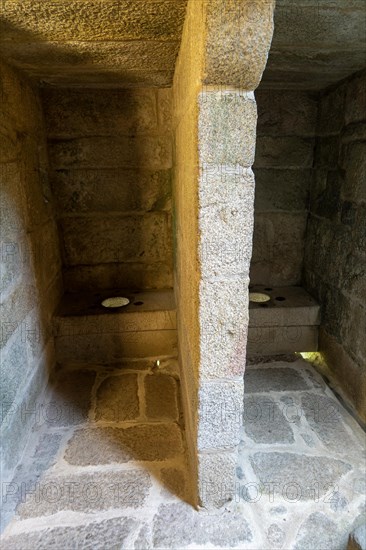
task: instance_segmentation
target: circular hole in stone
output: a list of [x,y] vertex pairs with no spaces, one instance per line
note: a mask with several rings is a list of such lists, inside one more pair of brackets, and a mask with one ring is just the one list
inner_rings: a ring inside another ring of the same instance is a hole
[[271,291],[274,289],[270,288],[266,288],[263,290],[267,291]]
[[144,302],[142,301],[137,301],[133,303],[135,304],[134,305],[138,306],[143,305]]
[[261,303],[266,302],[271,300],[271,298],[269,295],[262,293],[254,293],[250,292],[249,295],[249,301],[252,302]]
[[275,300],[278,301],[285,301],[286,299],[285,297],[279,296],[281,297],[276,297]]
[[117,308],[125,306],[129,304],[130,302],[128,298],[124,297],[111,297],[102,301],[102,306],[108,308]]

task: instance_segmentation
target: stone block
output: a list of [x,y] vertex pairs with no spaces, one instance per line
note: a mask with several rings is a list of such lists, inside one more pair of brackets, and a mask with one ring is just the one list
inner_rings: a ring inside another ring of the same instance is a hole
[[238,164],[249,167],[253,164],[255,148],[255,136],[257,117],[256,105],[253,95],[241,92],[221,91],[205,91],[200,94],[199,101],[199,137],[200,159],[202,163],[224,165],[234,165]]
[[96,363],[109,363],[128,358],[138,358],[168,356],[175,356],[177,353],[177,330],[151,330],[153,331],[107,333],[66,336],[60,336],[55,339],[55,344],[57,360],[61,363],[70,362],[89,362],[91,357]]
[[87,513],[122,508],[138,508],[143,505],[148,495],[151,484],[150,476],[147,472],[136,470],[114,471],[77,474],[69,474],[65,476],[49,473],[44,476],[40,482],[36,483],[34,493],[28,496],[25,502],[19,506],[17,513],[22,519],[52,515],[65,510]]
[[144,39],[151,40],[170,40],[179,39],[185,13],[186,3],[173,0],[161,0],[152,4],[147,1],[142,11],[141,6],[127,0],[123,1],[117,5],[113,3],[101,4],[94,0],[89,0],[74,9],[60,2],[27,1],[23,2],[14,0],[5,5],[3,15],[4,19],[1,29],[3,39],[22,42],[29,37],[29,33],[34,36],[34,41],[52,41],[61,42],[77,40],[115,41]]
[[0,393],[1,411],[1,423],[3,422],[8,412],[11,408],[16,398],[17,393],[19,389],[19,380],[25,380],[28,369],[26,343],[19,333],[13,336],[8,342],[5,348],[1,349],[1,363],[0,367],[1,377],[1,389]]
[[82,466],[117,463],[124,463],[130,461],[163,461],[183,454],[183,446],[181,432],[178,426],[174,423],[141,425],[124,428],[114,428],[110,427],[79,430],[74,434],[69,442],[65,452],[65,459],[69,464]]
[[194,511],[192,507],[184,503],[175,503],[173,504],[161,504],[154,518],[153,525],[153,540],[154,548],[169,548],[189,546],[202,546],[208,544],[232,547],[245,544],[253,540],[253,535],[248,522],[239,514],[234,514],[227,511],[221,512],[216,514]]
[[219,0],[215,0],[207,4],[207,33],[205,45],[206,54],[205,79],[205,84],[218,86],[229,85],[240,90],[254,90],[260,82],[266,63],[273,31],[273,15],[275,3],[270,1],[264,3],[257,0],[250,3],[231,3],[223,5]]
[[59,140],[50,142],[49,147],[50,161],[52,166],[56,169],[87,168],[142,168],[152,170],[170,169],[172,165],[172,158],[171,143],[168,137],[125,136],[117,137],[82,137],[69,140]]
[[286,137],[259,136],[256,141],[255,168],[277,168],[288,169],[298,168],[305,169],[312,168],[313,162],[313,140],[310,138],[302,138],[294,136]]
[[232,499],[235,493],[235,487],[236,477],[235,477],[237,457],[236,452],[227,451],[223,452],[216,451],[208,453],[198,453],[199,473],[199,499],[203,506],[207,508],[219,508]]
[[248,338],[247,351],[248,355],[278,355],[296,352],[313,352],[318,350],[318,326],[296,326],[270,327],[266,326],[264,327],[249,327],[248,332]]
[[248,189],[246,200],[239,200],[234,196],[231,204],[220,204],[208,206],[199,213],[199,225],[201,234],[200,245],[201,275],[205,278],[216,276],[227,277],[231,275],[248,274],[252,248],[253,211],[254,191],[253,187]]
[[272,391],[278,392],[287,391],[301,391],[309,389],[309,385],[301,375],[293,368],[286,365],[269,368],[255,368],[247,367],[245,374],[244,383],[245,394],[258,393],[266,393]]
[[50,383],[49,392],[44,401],[42,418],[44,423],[51,427],[54,426],[66,426],[82,424],[87,422],[91,405],[91,393],[95,379],[95,372],[86,370],[80,370],[76,371],[61,371],[56,378]]
[[57,170],[52,173],[52,186],[60,213],[104,212],[143,211],[171,211],[171,193],[170,170],[151,171],[134,169],[130,170],[118,169],[99,170],[94,168],[84,170]]
[[155,212],[144,216],[118,215],[98,217],[76,217],[63,219],[62,224],[66,263],[69,265],[88,264],[133,262],[153,263],[157,261],[163,261],[171,258],[171,246],[170,223],[167,214]]
[[246,397],[244,403],[244,418],[243,423],[246,436],[256,443],[265,444],[290,444],[295,442],[294,437],[290,421],[283,413],[274,400],[267,396],[262,396],[258,395]]
[[241,204],[251,206],[253,197],[255,184],[253,171],[240,165],[220,165],[215,163],[211,164],[204,163],[201,167],[201,173],[199,185],[199,204],[203,212],[206,208],[221,205],[232,206],[236,201]]
[[65,290],[69,292],[76,292],[93,291],[97,288],[103,290],[121,288],[133,288],[139,290],[144,290],[166,288],[173,288],[173,267],[171,262],[158,262],[151,264],[129,262],[127,263],[113,263],[93,265],[79,265],[67,267],[63,269],[63,273]]
[[311,550],[316,547],[333,548],[345,548],[346,541],[346,537],[339,528],[338,530],[337,524],[323,513],[321,512],[316,512],[309,515],[307,519],[302,524],[296,536],[294,550]]
[[126,374],[111,376],[102,381],[97,390],[96,399],[95,419],[104,421],[117,422],[137,419],[139,415],[138,382],[138,378],[136,374]]
[[363,72],[354,77],[347,85],[345,118],[346,124],[354,123],[366,120],[365,110],[366,112],[366,74],[364,70]]
[[248,316],[247,306],[248,302],[247,279],[238,277],[222,281],[216,281],[202,280],[200,287],[200,342],[201,346],[200,373],[201,379],[228,378],[243,375],[245,363]]
[[257,168],[255,171],[255,212],[276,211],[305,211],[308,207],[309,193],[313,175],[311,170],[295,170],[265,169]]
[[150,419],[171,420],[177,421],[179,416],[178,405],[177,382],[173,377],[163,374],[153,374],[145,376],[144,380],[146,416]]
[[131,518],[117,517],[119,518],[107,519],[97,522],[92,522],[87,524],[76,526],[48,527],[49,528],[12,535],[4,539],[2,543],[4,550],[18,550],[21,548],[33,547],[42,550],[47,550],[51,547],[62,548],[69,550],[78,546],[86,550],[91,550],[97,545],[101,547],[108,545],[116,548],[120,545],[125,545],[138,526],[138,522]]
[[311,137],[315,135],[316,127],[317,105],[316,97],[311,93],[302,91],[278,90],[262,90],[259,88],[255,93],[258,109],[258,115],[257,136],[294,136]]
[[234,448],[239,442],[239,431],[242,424],[243,402],[244,389],[242,380],[239,379],[231,382],[226,381],[214,382],[201,382],[199,390],[199,414],[198,437],[198,448],[200,451],[212,449]]
[[100,136],[133,135],[147,133],[155,133],[157,129],[156,94],[154,89],[95,90],[63,89],[56,90],[51,88],[43,91],[43,102],[47,127],[47,133],[49,137],[59,137]]
[[264,493],[273,492],[274,495],[283,495],[288,502],[310,501],[314,499],[314,494],[321,498],[328,493],[329,487],[338,486],[343,476],[352,469],[351,465],[343,461],[325,457],[313,456],[284,452],[257,452],[250,457],[250,461],[260,484],[264,487]]

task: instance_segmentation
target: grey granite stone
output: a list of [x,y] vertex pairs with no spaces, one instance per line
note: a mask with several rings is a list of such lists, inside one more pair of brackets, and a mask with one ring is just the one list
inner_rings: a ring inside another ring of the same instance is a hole
[[266,443],[270,444],[277,443],[294,443],[294,438],[291,425],[274,400],[267,396],[262,396],[248,397],[244,398],[244,429],[246,433],[251,439],[257,443]]
[[200,545],[210,543],[219,547],[235,546],[251,541],[253,537],[251,530],[248,523],[241,515],[237,515],[227,512],[218,513],[209,515],[204,512],[196,512],[189,506],[182,504],[163,505],[159,507],[158,513],[154,519],[154,527],[153,536],[154,548],[173,548],[186,547],[191,544]]
[[301,526],[297,534],[295,543],[294,550],[314,550],[315,548],[318,550],[340,550],[345,547],[344,542],[345,544],[344,538],[338,529],[336,523],[330,519],[323,513],[315,512],[310,515]]
[[350,534],[348,543],[347,550],[366,550],[366,523],[363,524],[359,526]]
[[274,391],[289,391],[306,390],[309,386],[299,373],[293,368],[286,366],[287,367],[259,368],[248,368],[245,374],[244,382],[245,384],[245,393],[252,393]]

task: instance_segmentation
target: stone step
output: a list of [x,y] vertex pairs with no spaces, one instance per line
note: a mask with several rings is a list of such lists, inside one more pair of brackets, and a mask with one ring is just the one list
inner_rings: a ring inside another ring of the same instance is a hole
[[270,355],[314,351],[318,350],[318,328],[320,324],[320,306],[313,297],[301,287],[292,286],[288,287],[268,287],[264,285],[254,285],[250,287],[250,292],[264,293],[270,296],[270,301],[263,303],[250,302],[249,309],[248,355]]
[[[175,356],[177,351],[176,313],[173,290],[162,290],[133,293],[125,290],[117,290],[97,293],[73,294],[65,295],[59,308],[54,318],[54,331],[57,362],[62,363],[71,361],[76,362],[86,362],[90,361],[106,363],[125,358],[133,357],[137,358],[161,356]],[[104,299],[112,296],[120,296],[127,297],[131,304],[115,309],[102,307],[101,303]]]

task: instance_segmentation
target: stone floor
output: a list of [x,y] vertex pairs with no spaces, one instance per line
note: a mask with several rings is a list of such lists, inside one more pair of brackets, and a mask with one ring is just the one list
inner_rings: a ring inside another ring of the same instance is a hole
[[[302,359],[289,357],[287,361],[253,364],[247,367],[245,378],[245,410],[237,475],[236,498],[221,511],[196,513],[189,505],[190,488],[185,459],[183,429],[179,395],[179,378],[175,361],[137,361],[106,367],[70,368],[60,372],[45,400],[34,409],[35,419],[33,437],[13,482],[3,484],[3,522],[8,524],[3,532],[2,549],[96,549],[208,548],[336,550],[346,548],[348,533],[366,511],[365,437],[362,430],[311,366]],[[16,516],[10,519],[16,505]]]

